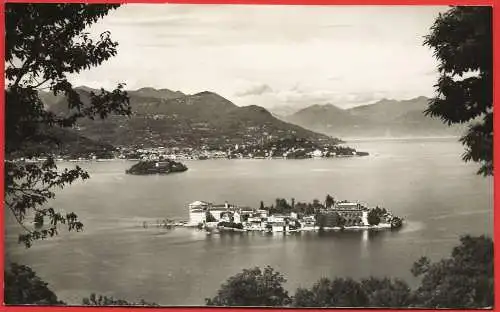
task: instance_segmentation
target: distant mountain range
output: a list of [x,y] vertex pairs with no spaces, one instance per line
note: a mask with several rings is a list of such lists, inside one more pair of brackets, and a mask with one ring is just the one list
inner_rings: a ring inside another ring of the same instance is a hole
[[[337,143],[341,141],[281,120],[275,117],[265,109],[255,105],[240,107],[216,93],[206,91],[190,95],[181,92],[164,89],[143,88],[135,91],[128,91],[133,115],[129,117],[113,115],[104,120],[80,120],[75,131],[80,135],[103,144],[110,144],[114,146],[132,146],[199,147],[203,145],[210,147],[234,146],[236,144],[257,144],[265,140],[275,139],[290,136],[318,141]],[[55,97],[51,94],[41,93],[41,97],[48,110],[61,114],[67,113],[67,103],[64,97]],[[78,91],[84,102],[89,100],[91,91],[99,92],[86,87],[78,87]]]
[[294,113],[280,118],[287,121],[318,132],[343,138],[364,137],[398,137],[443,136],[460,135],[463,131],[465,126],[446,126],[441,120],[425,116],[423,112],[428,106],[428,98],[422,96],[413,99],[400,101],[384,99],[372,104],[360,106],[348,109],[342,109],[331,104],[309,106]]

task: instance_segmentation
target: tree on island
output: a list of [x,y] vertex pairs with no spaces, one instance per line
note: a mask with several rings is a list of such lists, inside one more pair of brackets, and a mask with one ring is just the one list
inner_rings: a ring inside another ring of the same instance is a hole
[[292,210],[292,206],[289,205],[285,198],[276,198],[275,203],[275,207],[273,204],[269,210],[269,213],[272,214],[283,214],[290,213]]
[[335,202],[333,197],[332,196],[328,194],[325,199],[325,205],[327,209],[332,208]]
[[320,202],[318,199],[314,199],[312,205],[313,208],[316,213],[320,211],[320,210],[324,208],[324,207]]
[[467,132],[460,140],[466,147],[466,151],[463,156],[464,161],[474,161],[481,164],[478,174],[493,175],[493,79],[492,8],[487,6],[459,6],[439,15],[431,29],[431,33],[425,37],[424,44],[434,49],[434,53],[439,62],[438,70],[441,75],[436,85],[437,96],[431,100],[428,109],[424,112],[428,115],[439,118],[448,125],[473,121]]
[[381,221],[380,213],[375,209],[371,209],[368,213],[367,219],[370,226],[371,225],[378,225]]
[[301,202],[297,202],[294,206],[292,210],[294,212],[302,216],[303,215],[310,215],[314,213],[315,212],[308,208],[309,206],[308,204]]
[[217,222],[217,220],[212,214],[210,211],[206,211],[206,222]]
[[[69,230],[82,231],[83,225],[74,213],[64,214],[44,205],[55,196],[54,188],[63,188],[79,179],[89,179],[89,174],[77,166],[73,169],[58,170],[52,156],[42,163],[28,163],[11,161],[13,156],[24,152],[29,144],[45,144],[58,143],[56,137],[50,135],[48,130],[55,128],[72,128],[80,118],[105,118],[112,113],[130,115],[129,99],[121,84],[111,92],[101,89],[100,93],[91,92],[89,102],[84,102],[77,91],[68,80],[68,76],[99,65],[110,58],[116,55],[118,43],[111,40],[109,31],[102,33],[95,41],[84,30],[120,5],[82,4],[24,4],[8,3],[6,7],[6,77],[7,87],[5,91],[6,100],[5,189],[5,205],[12,213],[17,221],[24,228],[24,233],[19,236],[19,241],[29,247],[35,240],[42,239],[56,235],[60,224],[65,224]],[[55,114],[45,109],[38,93],[40,89],[50,90],[54,95],[62,95],[66,97],[68,109],[66,114]],[[24,220],[32,214],[34,219],[34,227],[28,227]]]

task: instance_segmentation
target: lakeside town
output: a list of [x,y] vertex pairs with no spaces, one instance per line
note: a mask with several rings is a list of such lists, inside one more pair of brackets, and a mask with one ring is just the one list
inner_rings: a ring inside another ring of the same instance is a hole
[[[361,152],[349,147],[337,145],[328,145],[320,146],[309,144],[272,145],[259,147],[260,146],[248,146],[235,144],[235,146],[226,150],[218,149],[214,149],[210,150],[206,148],[197,149],[189,148],[168,148],[160,147],[135,149],[125,148],[119,149],[119,153],[118,158],[122,159],[145,160],[160,160],[164,159],[179,160],[194,160],[217,159],[296,159],[319,158],[342,157],[363,156],[367,156],[368,152]],[[309,143],[300,141],[296,143]]]
[[368,156],[369,152],[358,151],[350,147],[338,144],[317,142],[293,136],[269,141],[262,141],[261,144],[236,144],[230,147],[222,146],[213,146],[203,145],[198,148],[188,147],[166,147],[162,146],[144,147],[125,146],[114,148],[104,148],[99,151],[82,151],[76,154],[72,153],[54,153],[54,154],[35,157],[21,157],[17,160],[36,161],[46,160],[49,155],[60,161],[112,160],[112,159],[135,160],[195,160],[218,159],[299,159],[344,157]]
[[[324,204],[315,199],[312,203],[296,203],[293,198],[290,203],[285,199],[277,198],[276,203],[266,207],[262,201],[258,209],[250,207],[231,204],[227,202],[223,204],[214,204],[203,201],[196,201],[189,204],[189,220],[181,222],[170,220],[166,220],[156,225],[168,228],[179,226],[192,227],[207,231],[208,235],[224,232],[245,232],[254,231],[268,233],[289,233],[307,231],[353,230],[372,229],[397,229],[403,226],[403,219],[395,215],[387,209],[378,207],[370,208],[358,202],[344,200],[336,201],[332,196],[327,195]],[[146,221],[142,227],[148,227]]]

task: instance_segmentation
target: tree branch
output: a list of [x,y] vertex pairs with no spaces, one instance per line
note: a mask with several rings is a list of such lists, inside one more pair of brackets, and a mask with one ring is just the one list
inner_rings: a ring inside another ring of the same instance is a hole
[[17,215],[15,212],[15,211],[9,204],[8,207],[18,224],[27,232],[32,235],[33,231],[26,227],[23,222]]
[[23,76],[29,72],[28,67],[29,69],[29,65],[33,62],[34,58],[34,57],[33,53],[25,62],[20,69],[20,71],[19,75],[15,81],[13,85],[14,87],[18,87],[19,84]]

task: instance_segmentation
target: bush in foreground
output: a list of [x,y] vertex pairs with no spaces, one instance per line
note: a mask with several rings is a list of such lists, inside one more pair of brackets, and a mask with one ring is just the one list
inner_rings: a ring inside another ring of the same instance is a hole
[[158,304],[148,302],[142,299],[138,302],[129,302],[125,300],[121,299],[114,299],[116,298],[101,295],[97,295],[93,292],[89,297],[82,300],[82,304],[86,306],[158,306]]
[[286,281],[282,274],[267,266],[262,270],[258,267],[251,269],[245,269],[241,272],[230,278],[222,285],[215,297],[206,299],[206,304],[210,306],[287,306],[290,302],[290,298],[283,285]]
[[431,308],[477,308],[492,307],[494,296],[493,263],[493,240],[484,236],[475,237],[469,236],[463,236],[460,240],[460,245],[454,248],[450,258],[443,259],[435,263],[424,257],[415,262],[411,271],[416,276],[421,276],[422,280],[418,288],[412,291],[406,282],[398,279],[378,278],[372,277],[358,281],[348,278],[322,278],[310,288],[298,288],[293,297],[289,297],[283,286],[285,280],[282,275],[268,266],[263,273],[259,268],[246,270],[230,278],[221,287],[216,297],[212,299],[206,299],[208,305],[231,306],[284,306],[305,307],[390,307],[395,308],[408,307]]
[[48,288],[48,283],[44,282],[30,267],[24,265],[20,265],[16,263],[11,263],[9,270],[4,270],[4,300],[6,304],[13,305],[25,304],[48,305],[64,305],[65,303],[59,300],[54,292]]

